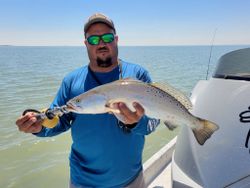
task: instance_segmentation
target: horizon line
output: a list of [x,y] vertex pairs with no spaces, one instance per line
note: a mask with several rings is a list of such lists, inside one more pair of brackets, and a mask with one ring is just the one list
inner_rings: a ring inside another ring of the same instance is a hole
[[[118,47],[158,47],[177,46],[210,46],[212,45],[210,44],[170,44],[166,45],[118,45]],[[0,47],[82,47],[86,48],[86,46],[84,45],[17,45],[5,44],[1,45],[0,43]],[[250,45],[250,44],[215,44],[211,46],[247,46]]]

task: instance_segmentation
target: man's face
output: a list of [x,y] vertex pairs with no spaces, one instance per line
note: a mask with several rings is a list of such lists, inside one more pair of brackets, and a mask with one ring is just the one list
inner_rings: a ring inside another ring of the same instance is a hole
[[[117,44],[118,38],[119,37],[115,36],[114,41],[110,43],[105,43],[101,40],[100,39],[100,43],[96,45],[93,45],[89,44],[87,40],[85,40],[85,44],[87,48],[90,61],[93,65],[94,62],[95,66],[106,68],[110,67],[117,61],[118,55],[118,49]],[[112,33],[115,35],[113,30],[105,24],[101,23],[95,23],[97,24],[93,24],[88,30],[86,34],[86,39],[91,36],[94,35],[102,35],[108,33]]]

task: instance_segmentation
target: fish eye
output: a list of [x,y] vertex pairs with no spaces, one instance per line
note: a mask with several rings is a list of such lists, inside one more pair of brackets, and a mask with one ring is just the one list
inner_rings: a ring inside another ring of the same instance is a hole
[[79,103],[80,101],[81,100],[77,98],[76,101],[76,103]]

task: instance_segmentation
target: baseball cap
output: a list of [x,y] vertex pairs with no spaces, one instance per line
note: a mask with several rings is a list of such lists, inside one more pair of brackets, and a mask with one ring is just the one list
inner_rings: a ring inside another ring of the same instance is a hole
[[88,29],[89,29],[92,24],[99,23],[103,23],[105,24],[114,30],[115,34],[116,32],[113,21],[108,17],[105,15],[101,13],[96,13],[94,14],[87,19],[87,21],[84,26],[84,31],[85,35]]

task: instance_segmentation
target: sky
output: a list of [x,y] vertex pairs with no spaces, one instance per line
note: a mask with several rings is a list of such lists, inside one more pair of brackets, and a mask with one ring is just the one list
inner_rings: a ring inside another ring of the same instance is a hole
[[83,26],[88,17],[97,12],[104,13],[114,21],[119,39],[119,45],[124,46],[152,46],[175,45],[210,45],[215,32],[214,45],[227,45],[250,44],[250,0],[125,0],[121,1],[117,0],[27,0],[0,0],[0,45],[40,46],[82,46],[84,39]]

